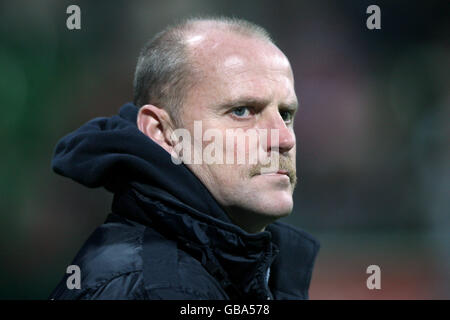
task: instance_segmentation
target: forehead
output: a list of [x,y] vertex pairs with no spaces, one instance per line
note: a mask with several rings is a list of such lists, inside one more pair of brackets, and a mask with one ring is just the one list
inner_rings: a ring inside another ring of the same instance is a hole
[[295,94],[293,84],[293,74],[288,60],[285,56],[274,44],[262,39],[234,34],[229,32],[215,31],[206,33],[194,34],[187,37],[186,41],[192,63],[192,68],[196,70],[196,83],[191,91],[197,94],[216,99],[224,98],[228,99],[251,95],[267,99],[276,96],[281,99],[295,100]]

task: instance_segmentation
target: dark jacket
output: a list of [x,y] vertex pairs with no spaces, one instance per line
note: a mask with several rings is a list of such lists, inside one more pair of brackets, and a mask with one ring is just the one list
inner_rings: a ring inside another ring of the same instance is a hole
[[169,154],[137,129],[136,122],[138,108],[132,104],[126,104],[115,117],[93,119],[62,139],[57,145],[52,165],[55,172],[89,187],[103,187],[114,193],[112,209],[104,224],[97,228],[84,245],[71,264],[79,266],[81,271],[81,289],[68,289],[66,283],[69,274],[65,275],[49,298],[53,299],[271,299],[307,299],[314,261],[319,248],[318,242],[304,231],[279,222],[269,225],[264,232],[250,234],[232,223],[224,211],[201,182],[186,166],[173,164]]

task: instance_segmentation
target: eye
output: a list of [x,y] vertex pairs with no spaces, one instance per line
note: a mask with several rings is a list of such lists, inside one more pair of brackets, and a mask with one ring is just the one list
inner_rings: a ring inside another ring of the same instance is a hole
[[231,112],[234,116],[242,118],[243,117],[248,117],[250,114],[250,109],[247,107],[236,107],[238,108],[234,108]]
[[293,112],[285,110],[281,110],[280,113],[281,116],[283,120],[287,123],[288,123],[292,122],[293,116]]

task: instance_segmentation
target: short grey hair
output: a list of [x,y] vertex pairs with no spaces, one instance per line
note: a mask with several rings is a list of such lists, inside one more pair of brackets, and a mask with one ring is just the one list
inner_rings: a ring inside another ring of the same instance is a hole
[[227,31],[250,37],[256,37],[272,43],[272,39],[265,29],[253,23],[242,19],[223,17],[205,17],[201,18],[190,18],[167,28],[156,35],[143,47],[139,56],[135,72],[134,83],[134,104],[139,107],[149,103],[165,109],[177,126],[181,126],[180,111],[185,97],[191,85],[195,83],[193,67],[189,60],[189,55],[184,41],[189,33],[195,29],[201,22],[210,23],[215,29]]

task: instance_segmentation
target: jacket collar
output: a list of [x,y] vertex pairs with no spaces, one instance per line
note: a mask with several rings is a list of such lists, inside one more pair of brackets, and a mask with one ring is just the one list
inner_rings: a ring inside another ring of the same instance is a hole
[[319,243],[307,233],[279,222],[269,225],[264,232],[253,234],[248,233],[237,226],[216,218],[212,215],[199,211],[154,187],[138,183],[133,183],[130,189],[115,194],[112,211],[131,219],[156,228],[170,238],[174,238],[184,250],[196,249],[200,252],[199,259],[209,271],[218,272],[214,276],[223,280],[222,286],[225,287],[227,282],[233,287],[227,292],[231,295],[237,292],[236,298],[244,296],[266,299],[271,294],[267,289],[265,284],[267,269],[271,267],[269,288],[276,299],[307,299],[309,286],[315,257],[319,249]]

